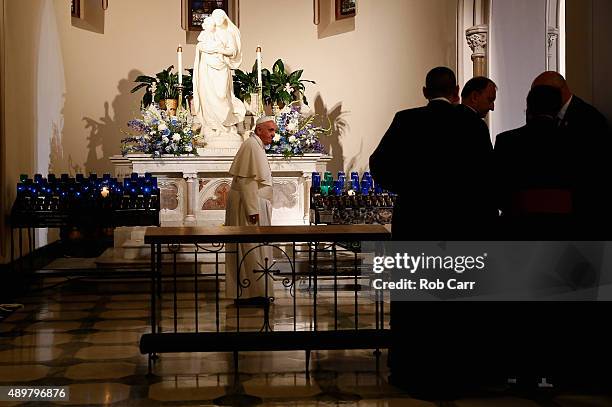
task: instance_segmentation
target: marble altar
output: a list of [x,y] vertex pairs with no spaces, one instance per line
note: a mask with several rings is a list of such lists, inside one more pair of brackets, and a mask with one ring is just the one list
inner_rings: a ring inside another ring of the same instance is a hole
[[[148,172],[157,177],[161,195],[160,221],[162,226],[209,226],[222,225],[225,217],[225,203],[226,195],[231,183],[231,178],[228,174],[236,149],[198,149],[199,156],[166,156],[156,159],[144,154],[131,154],[124,156],[114,156],[109,158],[115,167],[115,176],[120,179],[128,176],[133,172],[141,174]],[[331,157],[318,154],[306,154],[288,159],[281,156],[270,155],[269,159],[274,179],[274,193],[272,225],[303,225],[309,223],[309,197],[312,171],[324,172]]]

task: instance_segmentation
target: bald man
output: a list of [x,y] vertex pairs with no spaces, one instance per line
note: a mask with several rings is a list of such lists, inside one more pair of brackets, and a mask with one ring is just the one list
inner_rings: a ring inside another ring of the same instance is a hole
[[561,136],[566,138],[573,153],[571,158],[566,165],[572,169],[578,181],[573,211],[578,217],[582,232],[575,237],[602,240],[606,240],[608,225],[610,221],[610,206],[612,202],[609,190],[611,184],[605,163],[609,160],[607,156],[610,145],[610,136],[606,119],[597,109],[572,93],[568,84],[564,77],[557,72],[547,71],[535,78],[532,87],[544,85],[559,89],[561,96],[562,107],[557,115],[557,119]]
[[563,105],[558,115],[559,122],[561,128],[566,128],[573,132],[584,133],[588,130],[594,135],[601,135],[606,133],[607,129],[607,122],[604,116],[594,107],[572,93],[566,80],[561,74],[553,71],[548,71],[541,74],[533,81],[532,88],[536,86],[549,86],[560,89]]

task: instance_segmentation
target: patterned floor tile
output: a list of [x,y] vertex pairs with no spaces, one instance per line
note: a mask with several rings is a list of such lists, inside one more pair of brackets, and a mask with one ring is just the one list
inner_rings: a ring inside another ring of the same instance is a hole
[[153,400],[164,401],[187,401],[210,400],[223,396],[227,392],[223,386],[200,384],[194,379],[187,379],[174,382],[165,381],[151,385],[149,388],[149,398]]
[[105,331],[87,335],[82,341],[98,345],[103,344],[130,344],[134,345],[139,343],[142,334],[138,332],[128,331]]
[[75,380],[109,379],[117,379],[132,375],[136,372],[136,364],[120,362],[119,363],[83,363],[70,366],[66,371],[65,377]]
[[7,364],[12,364],[40,362],[46,362],[54,360],[60,357],[63,353],[62,349],[55,347],[30,347],[26,348],[15,348],[8,350],[0,351],[0,363]]
[[1,366],[0,371],[0,383],[19,384],[41,379],[47,376],[50,370],[49,367],[42,365],[29,365],[21,364],[23,365]]
[[87,346],[82,348],[75,354],[75,358],[85,360],[110,360],[131,358],[140,355],[139,348],[136,346],[124,346],[109,345],[105,346]]
[[84,405],[91,405],[100,404],[109,405],[118,402],[127,400],[130,395],[130,386],[117,383],[90,383],[86,384],[73,384],[69,385],[69,393],[70,401],[60,403],[71,405],[75,404]]
[[13,339],[12,344],[18,347],[49,347],[68,343],[74,340],[74,336],[66,333],[46,332],[38,332],[38,333],[19,336]]

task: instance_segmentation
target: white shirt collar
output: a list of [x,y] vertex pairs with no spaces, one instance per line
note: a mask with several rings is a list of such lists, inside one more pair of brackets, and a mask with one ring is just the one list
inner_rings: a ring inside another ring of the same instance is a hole
[[573,98],[573,94],[570,98],[561,109],[558,114],[557,116],[561,122],[562,121],[565,120],[564,119],[570,104]]
[[436,98],[430,99],[430,102],[437,101],[442,101],[446,102],[450,104],[452,104],[452,102],[448,99],[444,97],[440,97]]

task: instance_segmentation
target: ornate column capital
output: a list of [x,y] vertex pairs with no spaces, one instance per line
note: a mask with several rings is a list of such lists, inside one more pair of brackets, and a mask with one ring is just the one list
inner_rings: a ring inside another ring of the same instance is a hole
[[547,42],[548,56],[552,56],[553,52],[553,48],[555,44],[559,37],[559,29],[555,27],[548,27],[547,32]]
[[472,60],[479,58],[486,58],[486,49],[488,41],[488,25],[477,25],[479,26],[474,26],[466,30],[466,38],[467,42],[473,53],[472,56]]

